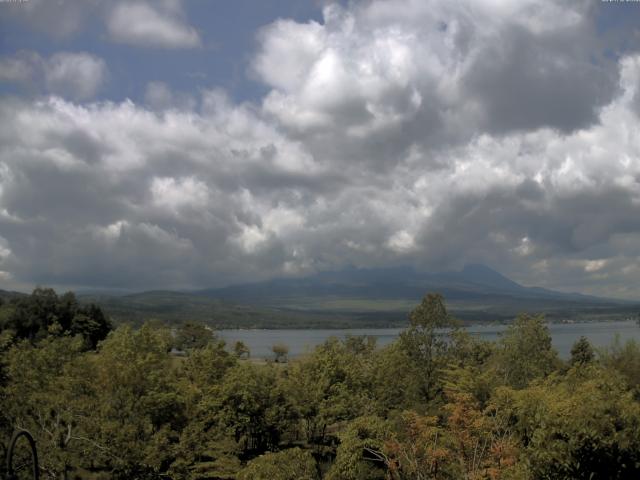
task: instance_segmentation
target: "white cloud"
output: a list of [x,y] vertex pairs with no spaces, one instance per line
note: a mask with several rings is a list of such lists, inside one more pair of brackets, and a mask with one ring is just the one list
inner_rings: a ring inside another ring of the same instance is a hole
[[152,179],[151,190],[154,202],[157,206],[168,208],[175,211],[185,207],[198,208],[205,208],[209,199],[208,188],[204,183],[192,177],[182,178],[177,180],[173,178],[160,178],[156,177]]
[[389,238],[388,243],[389,248],[399,253],[407,252],[415,248],[415,242],[413,237],[410,233],[405,230],[402,230],[395,233]]
[[596,272],[601,270],[607,265],[608,261],[608,260],[604,259],[601,259],[597,260],[589,260],[585,262],[584,267],[585,271],[588,272]]
[[[547,262],[549,275],[557,274],[555,257],[564,255],[563,233],[553,230],[554,215],[569,232],[581,232],[573,248],[588,250],[591,245],[606,245],[608,236],[635,228],[614,217],[602,225],[589,221],[590,205],[569,207],[572,197],[589,194],[596,185],[603,193],[624,187],[621,178],[640,176],[640,151],[635,137],[617,133],[621,118],[640,123],[630,112],[626,91],[602,113],[601,125],[566,136],[550,130],[498,137],[486,135],[461,146],[439,152],[435,170],[415,152],[389,174],[352,170],[335,164],[323,165],[310,156],[304,143],[286,138],[249,107],[232,105],[220,92],[205,92],[199,112],[170,110],[158,115],[130,102],[79,106],[59,99],[36,103],[4,104],[0,114],[5,119],[0,156],[3,167],[0,208],[27,221],[18,225],[5,220],[2,227],[14,256],[40,260],[12,266],[21,278],[53,273],[41,271],[65,263],[64,272],[83,271],[88,284],[108,277],[114,282],[215,283],[209,272],[226,272],[234,278],[336,267],[346,262],[365,265],[390,263],[401,257],[415,260],[491,258],[493,241],[500,243],[502,262]],[[47,245],[30,252],[33,220],[44,217]],[[572,180],[565,168],[568,151],[572,153],[573,170],[582,172],[581,180]],[[633,247],[617,245],[600,258],[607,259],[626,254]],[[129,265],[132,255],[151,266],[141,272]],[[162,265],[164,275],[150,273],[154,264]],[[151,238],[157,238],[153,248],[142,247]],[[624,60],[622,68],[634,68],[635,63]],[[67,249],[69,234],[77,244]],[[85,231],[85,224],[100,226]]]
[[91,230],[97,239],[105,242],[111,244],[117,241],[120,237],[124,228],[128,227],[128,222],[124,220],[119,220],[115,222],[105,226],[95,226],[91,227]]
[[[253,68],[270,89],[261,105],[235,104],[219,89],[210,90],[188,99],[159,81],[148,84],[144,106],[128,101],[77,104],[60,98],[0,101],[0,227],[11,253],[2,269],[22,281],[148,288],[156,286],[206,286],[353,265],[371,266],[410,263],[434,270],[455,267],[467,262],[485,262],[530,283],[616,295],[640,295],[637,264],[640,235],[640,151],[638,95],[640,56],[625,56],[610,72],[608,63],[590,61],[588,16],[579,5],[534,1],[428,2],[408,1],[360,2],[325,8],[323,23],[280,20],[263,29]],[[188,46],[190,36],[167,34],[164,28],[143,27],[126,40],[143,45]],[[157,16],[184,21],[176,3],[153,4]],[[136,13],[151,8],[150,4],[136,3],[114,9]],[[22,78],[24,69],[9,64],[7,77]],[[596,276],[608,275],[606,288]]]
[[12,56],[7,56],[0,58],[0,82],[23,83],[30,83],[36,80],[37,76],[42,68],[42,59],[37,53],[30,51],[20,51]]
[[[640,140],[629,133],[640,126],[630,93],[640,62],[628,57],[621,61],[620,94],[600,112],[599,123],[566,135],[550,128],[499,135],[487,133],[459,144],[429,152],[417,147],[386,170],[354,168],[363,158],[344,163],[313,154],[313,142],[282,131],[252,105],[235,105],[220,91],[204,91],[196,108],[155,112],[130,102],[78,105],[61,99],[0,103],[0,118],[5,128],[0,131],[0,208],[0,224],[13,260],[3,267],[19,281],[34,277],[60,284],[73,274],[75,283],[149,286],[214,285],[222,277],[228,282],[281,274],[354,265],[383,265],[409,261],[435,270],[470,261],[481,261],[510,269],[532,283],[558,282],[558,287],[589,288],[595,278],[579,276],[586,273],[615,275],[613,268],[629,256],[636,258],[634,241],[613,240],[639,231],[637,182],[640,177]],[[325,141],[332,144],[340,134],[327,129]],[[568,256],[575,259],[575,265],[562,260]]]
[[[304,79],[316,61],[318,56],[325,47],[326,37],[323,27],[314,21],[307,24],[299,24],[290,20],[279,20],[263,30],[259,36],[262,47],[254,62],[254,69],[267,83],[283,90],[291,90],[296,88]],[[277,63],[273,63],[272,56],[276,56],[281,60]]]
[[50,57],[45,66],[45,83],[49,91],[79,100],[84,100],[94,97],[106,80],[107,74],[106,63],[100,58],[84,52],[59,52]]
[[192,110],[196,107],[197,103],[193,95],[190,94],[172,91],[166,83],[158,81],[152,81],[147,84],[144,97],[146,104],[152,109],[160,111],[170,109]]
[[20,51],[14,55],[0,58],[0,81],[11,82],[28,90],[33,89],[64,96],[74,100],[85,100],[93,98],[99,91],[107,80],[108,70],[106,63],[103,59],[87,52],[57,52],[47,59],[32,51]]
[[169,48],[193,48],[201,45],[200,35],[188,22],[182,8],[180,0],[159,0],[155,1],[137,0],[130,1],[90,0],[28,0],[17,7],[8,5],[3,7],[2,11],[9,21],[23,24],[34,30],[45,33],[58,40],[74,37],[91,27],[95,28],[104,23],[110,37],[117,42],[135,46]]
[[597,110],[610,101],[615,91],[615,74],[592,61],[588,10],[581,5],[562,5],[540,0],[517,2],[474,1],[442,2],[405,0],[362,2],[343,7],[333,4],[324,8],[324,24],[279,20],[264,28],[260,35],[260,48],[253,63],[254,72],[272,89],[263,101],[263,109],[294,137],[303,140],[315,157],[338,163],[349,159],[349,164],[358,168],[390,168],[405,158],[410,151],[422,150],[423,157],[444,146],[465,143],[483,133],[498,134],[547,128],[570,132],[597,122]]
[[58,0],[54,1],[48,0],[28,0],[16,5],[3,5],[2,13],[12,20],[27,24],[32,28],[38,31],[43,32],[57,39],[65,39],[79,33],[86,25],[87,18],[99,11],[102,0]]
[[128,3],[124,2],[117,5],[111,12],[107,20],[107,26],[109,34],[114,41],[131,45],[145,47],[174,48],[193,48],[201,45],[200,37],[197,31],[191,26],[187,24],[177,4],[169,2],[149,4],[142,2]]

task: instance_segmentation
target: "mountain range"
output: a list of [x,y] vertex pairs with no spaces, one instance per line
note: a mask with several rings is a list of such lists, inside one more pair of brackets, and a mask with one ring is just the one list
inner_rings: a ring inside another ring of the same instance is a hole
[[385,268],[347,268],[337,271],[322,272],[302,278],[278,278],[266,281],[193,291],[150,291],[126,295],[79,295],[82,301],[99,303],[115,320],[137,322],[151,318],[172,323],[188,319],[206,322],[218,328],[287,328],[381,327],[406,325],[408,314],[427,292],[437,292],[443,295],[451,312],[466,323],[507,322],[521,312],[542,313],[551,321],[569,321],[635,318],[640,308],[640,303],[523,286],[485,265],[472,264],[458,271],[434,273],[422,272],[408,266]]
[[351,267],[338,271],[323,272],[303,278],[280,278],[263,282],[237,285],[216,289],[201,290],[194,293],[220,299],[254,303],[278,304],[282,299],[320,298],[331,296],[343,298],[382,299],[401,299],[417,301],[428,291],[437,291],[450,300],[468,300],[482,298],[489,296],[504,296],[531,299],[549,299],[573,302],[617,303],[621,301],[585,295],[578,293],[565,293],[537,287],[525,287],[513,281],[496,271],[484,265],[471,264],[458,271],[434,273],[420,272],[408,266],[388,268],[364,269]]

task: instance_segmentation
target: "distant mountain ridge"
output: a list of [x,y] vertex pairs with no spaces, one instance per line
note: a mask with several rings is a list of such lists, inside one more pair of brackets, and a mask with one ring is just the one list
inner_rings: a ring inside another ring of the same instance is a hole
[[409,266],[385,268],[363,269],[351,267],[338,271],[321,272],[304,278],[278,278],[262,282],[237,285],[214,289],[199,290],[193,293],[223,300],[238,301],[253,303],[270,303],[270,300],[287,298],[332,296],[341,297],[353,297],[373,299],[395,299],[418,300],[428,291],[436,291],[451,299],[474,298],[485,296],[503,296],[542,300],[547,299],[594,303],[625,303],[624,301],[608,299],[576,293],[565,293],[537,287],[524,287],[489,267],[479,264],[469,264],[459,271],[433,273],[419,272]]
[[[337,328],[403,327],[407,322],[408,314],[428,292],[438,292],[444,296],[448,309],[457,317],[466,323],[509,322],[520,313],[544,314],[549,321],[618,320],[636,318],[640,309],[640,302],[616,300],[521,285],[485,265],[471,264],[458,271],[432,273],[419,271],[409,266],[385,268],[360,268],[350,267],[337,271],[325,271],[301,278],[277,278],[261,282],[194,291],[153,290],[134,293],[77,293],[81,302],[99,304],[114,321],[138,324],[151,319],[173,324],[188,320],[204,322],[216,328]],[[0,297],[10,298],[20,293],[0,291]]]
[[26,295],[26,294],[19,292],[15,291],[11,291],[0,289],[0,298],[8,300]]

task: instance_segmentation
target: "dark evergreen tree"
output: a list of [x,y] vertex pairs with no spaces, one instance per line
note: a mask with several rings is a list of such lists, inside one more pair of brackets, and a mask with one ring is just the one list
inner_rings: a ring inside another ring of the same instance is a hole
[[570,364],[573,366],[585,365],[593,362],[595,358],[595,354],[593,348],[587,338],[582,335],[573,345],[570,352],[571,355],[570,360]]
[[112,328],[111,323],[99,306],[92,304],[82,307],[73,293],[68,292],[59,297],[53,289],[37,287],[30,296],[21,297],[12,301],[11,308],[5,315],[0,316],[0,329],[13,331],[16,339],[26,339],[36,342],[50,335],[81,335],[85,341],[87,348],[94,349],[99,341],[103,340]]

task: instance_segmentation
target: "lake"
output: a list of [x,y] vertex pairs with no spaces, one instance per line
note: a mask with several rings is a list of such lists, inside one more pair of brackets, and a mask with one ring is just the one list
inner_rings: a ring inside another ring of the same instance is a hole
[[[355,336],[372,336],[376,338],[378,346],[384,346],[396,339],[403,328],[391,328],[369,329],[304,329],[270,330],[257,329],[249,330],[219,330],[219,335],[231,346],[238,340],[243,341],[249,348],[253,358],[266,358],[274,356],[270,348],[277,343],[283,343],[289,347],[289,357],[295,357],[312,351],[314,347],[322,343],[330,337],[344,338],[348,335]],[[618,322],[599,322],[560,324],[549,324],[553,345],[563,358],[568,358],[573,344],[580,336],[584,336],[596,347],[604,347],[609,345],[618,334],[623,342],[629,339],[640,341],[640,326],[633,321],[620,321]],[[506,325],[467,326],[467,331],[472,334],[488,340],[496,340],[507,327]]]

